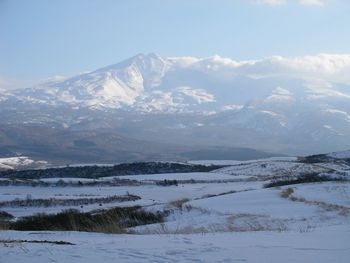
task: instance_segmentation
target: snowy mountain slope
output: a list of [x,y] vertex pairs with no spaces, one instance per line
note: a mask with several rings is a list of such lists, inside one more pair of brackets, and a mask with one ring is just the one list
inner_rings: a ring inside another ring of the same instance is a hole
[[207,58],[185,57],[164,57],[154,54],[140,54],[122,62],[69,78],[54,79],[40,84],[34,87],[15,91],[0,90],[0,112],[4,123],[47,123],[53,121],[64,127],[82,127],[81,118],[85,118],[84,127],[111,127],[127,136],[131,132],[135,138],[150,140],[156,138],[161,141],[171,140],[186,144],[190,141],[202,144],[240,146],[294,154],[343,150],[350,147],[350,56],[326,54],[293,58],[286,58],[276,56],[259,60],[239,61],[215,56]]
[[8,170],[28,168],[32,168],[45,167],[46,164],[47,166],[47,162],[45,161],[35,161],[25,156],[19,156],[21,157],[16,157],[0,158],[0,170]]
[[333,157],[331,158],[342,159],[350,159],[350,150],[346,151],[338,152],[334,152],[327,155],[331,157]]
[[[348,85],[350,81],[344,77],[336,77],[344,71],[347,73],[350,63],[350,56],[338,57],[330,55],[321,55],[290,60],[279,57],[273,57],[255,61],[236,61],[218,56],[206,58],[182,57],[161,57],[155,54],[140,54],[123,62],[62,80],[49,81],[32,88],[12,93],[14,97],[24,101],[50,104],[63,103],[83,107],[102,107],[114,109],[129,106],[137,110],[165,111],[172,107],[178,110],[190,110],[191,106],[209,103],[215,112],[225,109],[238,109],[244,105],[252,107],[259,105],[263,107],[268,107],[275,103],[276,110],[284,111],[296,102],[306,100],[310,103],[324,99],[341,99],[349,103],[350,97],[350,91],[346,88],[339,88],[330,81],[336,78],[336,82]],[[342,114],[348,119],[349,115],[344,111],[330,108],[328,112]],[[152,105],[158,105],[166,102],[168,109],[158,108],[148,108]],[[321,74],[321,78],[315,78]],[[9,93],[3,95],[9,97]]]
[[338,165],[338,169],[339,168],[339,164],[343,164],[346,166],[350,159],[350,150],[347,150],[343,151],[333,152],[326,154],[319,154],[303,157],[304,161],[308,163],[315,163],[319,165],[327,164],[328,166],[333,165]]

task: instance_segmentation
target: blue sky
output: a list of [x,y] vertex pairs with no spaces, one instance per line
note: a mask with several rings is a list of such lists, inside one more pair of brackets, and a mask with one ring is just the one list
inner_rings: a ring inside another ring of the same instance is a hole
[[56,75],[73,75],[86,70],[91,70],[120,61],[141,52],[146,53],[153,52],[166,56],[210,56],[215,54],[236,59],[256,59],[274,55],[289,56],[300,56],[321,53],[350,53],[350,1],[344,0],[146,0],[0,0],[0,79],[36,80]]

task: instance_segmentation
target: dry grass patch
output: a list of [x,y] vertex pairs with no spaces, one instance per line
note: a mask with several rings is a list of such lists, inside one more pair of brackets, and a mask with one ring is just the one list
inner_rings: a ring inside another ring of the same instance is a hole
[[333,211],[338,212],[338,214],[342,216],[346,216],[350,215],[350,208],[342,205],[335,204],[318,201],[307,200],[303,197],[300,197],[293,195],[294,191],[291,187],[284,189],[280,194],[280,196],[294,202],[300,202],[311,205],[315,205],[326,211]]
[[285,220],[271,218],[265,215],[258,215],[242,213],[240,214],[235,214],[228,217],[229,231],[232,232],[240,232],[263,231],[276,231],[281,232],[287,230],[287,225]]
[[295,191],[291,188],[289,187],[285,189],[280,193],[280,196],[283,198],[289,198],[294,192]]
[[183,209],[184,208],[184,204],[189,201],[191,200],[187,198],[183,198],[181,199],[180,199],[169,202],[169,204],[179,209]]

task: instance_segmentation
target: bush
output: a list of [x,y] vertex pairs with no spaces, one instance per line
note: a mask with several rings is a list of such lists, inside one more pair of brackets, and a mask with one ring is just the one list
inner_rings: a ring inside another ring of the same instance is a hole
[[156,182],[157,185],[164,186],[171,186],[173,185],[178,186],[178,181],[176,179],[172,180],[163,179],[165,180]]
[[285,189],[281,192],[280,196],[283,198],[289,198],[291,195],[292,193],[293,195],[294,191],[292,188],[289,187]]
[[14,218],[14,216],[9,213],[5,211],[0,211],[0,221],[5,221],[10,220]]
[[82,213],[77,210],[67,210],[57,214],[40,214],[33,216],[23,217],[15,222],[11,222],[9,228],[14,230],[27,231],[38,231],[42,230],[59,231],[80,231],[93,232],[116,233],[125,233],[127,232],[126,228],[140,225],[163,222],[164,215],[160,212],[154,213],[145,211],[138,206],[133,207],[116,208],[87,213]]
[[8,230],[9,228],[9,223],[10,225],[9,221],[14,218],[14,216],[10,214],[9,213],[4,211],[0,211],[0,230]]
[[169,202],[169,204],[177,208],[182,209],[184,203],[188,202],[189,201],[191,200],[187,198],[182,198],[184,199],[180,199]]

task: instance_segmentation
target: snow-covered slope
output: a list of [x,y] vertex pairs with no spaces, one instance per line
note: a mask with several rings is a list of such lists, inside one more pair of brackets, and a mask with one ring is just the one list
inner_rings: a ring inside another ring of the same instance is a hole
[[38,240],[67,241],[76,245],[57,245],[45,243],[6,243],[0,246],[0,254],[5,258],[7,263],[25,262],[30,263],[45,263],[49,261],[63,263],[69,262],[90,263],[101,261],[108,263],[113,262],[133,263],[138,262],[201,262],[205,263],[220,262],[242,262],[259,263],[263,262],[276,263],[284,262],[289,263],[307,263],[312,262],[325,263],[332,262],[345,263],[349,261],[350,250],[348,245],[349,241],[349,226],[335,226],[307,233],[293,233],[289,232],[277,233],[271,233],[262,231],[237,233],[220,233],[203,235],[199,234],[185,235],[119,235],[94,233],[70,232],[23,232],[5,231],[0,233],[0,238],[4,240]]
[[119,235],[95,233],[69,232],[23,232],[5,231],[0,233],[0,239],[5,240],[36,240],[67,241],[76,245],[58,245],[46,243],[25,243],[21,242],[9,243],[0,246],[0,254],[5,258],[7,263],[25,262],[30,263],[45,263],[49,261],[63,263],[69,262],[92,263],[102,261],[107,263],[112,262],[134,263],[139,262],[201,262],[205,263],[220,262],[240,262],[259,263],[263,262],[276,263],[284,262],[289,263],[306,263],[313,262],[324,263],[333,262],[335,258],[337,263],[345,263],[349,261],[350,250],[348,245],[349,241],[349,226],[335,226],[307,233],[295,233],[291,232],[275,233],[260,231],[254,232],[230,233],[179,235]]
[[[164,222],[131,227],[129,234],[111,234],[70,231],[22,231],[4,230],[0,231],[0,260],[5,257],[7,262],[95,262],[99,260],[105,262],[266,262],[331,262],[348,263],[350,254],[350,184],[347,180],[337,181],[292,184],[279,187],[265,188],[263,184],[272,180],[263,175],[270,175],[282,179],[297,177],[302,173],[320,173],[325,169],[336,175],[350,169],[347,163],[329,161],[325,163],[302,163],[297,158],[271,158],[268,159],[234,162],[228,167],[208,173],[184,173],[120,176],[119,179],[138,180],[137,184],[90,185],[85,183],[108,181],[113,182],[114,176],[97,179],[65,178],[66,182],[80,181],[79,185],[50,184],[39,187],[34,185],[38,179],[21,180],[18,185],[0,184],[0,200],[1,210],[18,217],[40,213],[55,213],[70,208],[86,211],[105,209],[116,206],[132,206],[139,205],[148,211],[166,211]],[[139,200],[133,201],[99,204],[98,198],[127,193],[140,196]],[[87,198],[92,202],[81,205],[62,206],[52,203],[31,202],[35,200],[73,199],[78,200]],[[162,186],[151,181],[171,180],[178,179],[179,185]],[[46,183],[58,181],[60,178],[45,179]],[[15,204],[20,200],[27,200],[27,205]],[[206,160],[200,163],[211,163]]]
[[[65,79],[45,82],[35,87],[11,94],[18,99],[33,103],[56,104],[63,103],[80,107],[99,108],[103,107],[111,109],[129,107],[141,111],[202,110],[198,105],[207,104],[206,111],[209,107],[216,111],[227,110],[242,110],[244,105],[248,108],[259,108],[257,111],[279,120],[282,125],[286,125],[283,121],[286,110],[302,100],[310,104],[327,99],[340,99],[346,101],[350,101],[350,91],[332,84],[333,79],[337,83],[349,84],[350,80],[344,76],[350,64],[350,56],[322,55],[292,59],[274,57],[252,61],[237,61],[217,56],[206,58],[184,57],[161,57],[155,54],[140,54],[123,62]],[[350,121],[350,116],[347,110],[328,105],[324,111]],[[7,92],[4,96],[11,97]],[[318,74],[323,74],[321,79]],[[197,108],[193,109],[194,104]]]
[[307,164],[298,162],[288,161],[272,161],[249,161],[238,163],[238,164],[216,170],[216,172],[220,172],[225,174],[238,175],[245,175],[261,177],[272,177],[270,176],[278,177],[289,176],[293,175],[294,176],[316,172],[317,173],[326,172],[330,169],[328,167],[324,167],[320,165]]
[[350,160],[350,150],[347,151],[335,152],[328,154],[328,156],[333,158],[340,159],[347,159],[349,158]]

